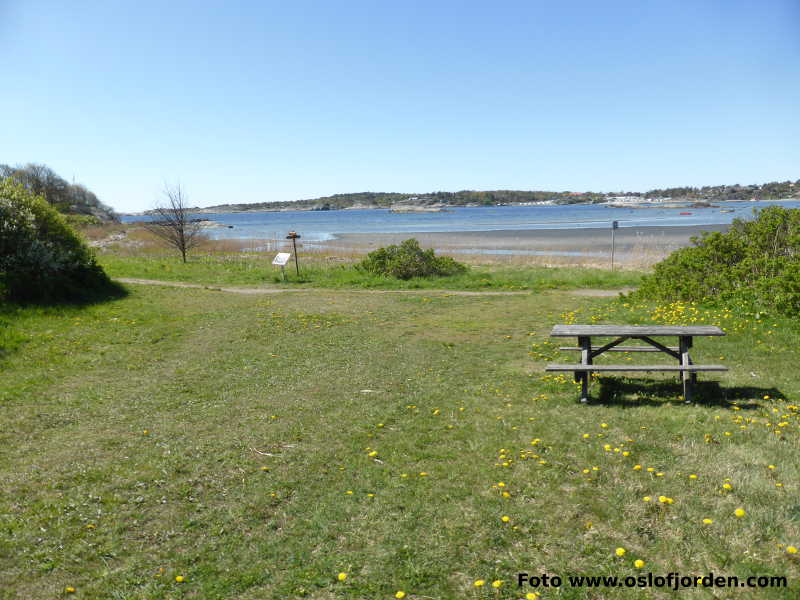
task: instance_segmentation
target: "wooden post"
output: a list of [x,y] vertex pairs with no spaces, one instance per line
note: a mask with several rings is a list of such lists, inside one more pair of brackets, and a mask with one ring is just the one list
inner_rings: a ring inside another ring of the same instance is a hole
[[[578,341],[581,348],[581,365],[584,366],[592,364],[591,349],[591,338],[588,336],[579,336]],[[588,403],[588,386],[590,373],[586,371],[575,373],[580,376],[581,388],[581,392],[580,403]]]
[[614,220],[616,221],[612,221],[611,236],[611,270],[613,273],[614,269],[615,245],[615,231],[618,227],[618,221]]
[[296,273],[299,279],[299,268],[297,252],[296,243],[296,239],[299,239],[301,236],[294,231],[290,231],[286,237],[286,239],[291,239],[293,244],[294,255],[296,268]]
[[[688,352],[692,345],[692,340],[691,336],[679,336],[679,343],[680,363],[682,367],[687,367],[692,363]],[[687,404],[692,402],[693,384],[696,379],[687,371],[681,371],[681,375],[684,400]]]

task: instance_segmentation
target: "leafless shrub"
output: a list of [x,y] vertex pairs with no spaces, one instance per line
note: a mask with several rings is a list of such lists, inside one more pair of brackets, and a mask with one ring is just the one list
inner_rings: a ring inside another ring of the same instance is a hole
[[187,198],[180,185],[171,186],[166,183],[163,191],[164,201],[153,210],[154,220],[144,223],[145,228],[159,238],[167,245],[174,248],[180,252],[184,263],[187,263],[187,253],[207,239],[202,232],[202,227],[198,220],[190,218],[189,207],[187,203]]

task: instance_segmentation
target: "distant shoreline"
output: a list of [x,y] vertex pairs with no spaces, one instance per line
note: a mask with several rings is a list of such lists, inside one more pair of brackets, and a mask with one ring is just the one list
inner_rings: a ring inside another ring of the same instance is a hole
[[[337,234],[334,239],[316,243],[318,247],[367,249],[398,243],[409,238],[416,238],[423,247],[450,248],[460,250],[473,248],[483,250],[524,250],[579,251],[583,250],[600,252],[611,251],[611,228],[598,228],[503,230],[447,232],[371,233],[353,233]],[[623,227],[615,231],[615,249],[625,252],[639,245],[656,245],[662,247],[680,247],[690,245],[692,236],[700,236],[702,232],[727,231],[731,225],[725,224],[689,226],[649,226]]]
[[[420,212],[437,212],[441,209],[445,210],[455,208],[492,208],[534,206],[540,205],[545,206],[607,206],[615,208],[659,208],[676,210],[688,208],[695,204],[709,204],[713,201],[694,200],[690,199],[673,202],[657,203],[649,203],[643,200],[643,206],[620,204],[612,202],[588,202],[558,203],[544,202],[533,204],[520,203],[484,205],[472,203],[458,204],[444,204],[420,208],[433,208],[434,210],[424,210]],[[358,210],[382,210],[391,212],[392,206],[364,205],[354,205],[342,208],[332,208],[324,210],[310,206],[302,207],[290,207],[214,210],[214,207],[193,207],[188,210],[190,214],[204,215],[215,214],[281,213],[288,212],[336,212]],[[732,199],[724,200],[715,200],[712,202],[720,202],[757,205],[763,202],[797,202],[800,198],[784,198],[749,200]],[[120,217],[139,217],[153,215],[153,210],[134,212],[121,212],[115,213]]]

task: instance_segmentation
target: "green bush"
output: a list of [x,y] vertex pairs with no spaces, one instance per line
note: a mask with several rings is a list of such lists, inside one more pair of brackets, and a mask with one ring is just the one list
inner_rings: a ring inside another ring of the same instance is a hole
[[41,197],[35,196],[21,185],[7,178],[0,180],[0,294],[11,300],[28,302],[77,301],[87,300],[115,287],[95,260],[93,253],[67,224],[64,218]]
[[73,228],[78,229],[94,226],[100,226],[105,223],[99,218],[93,215],[75,214],[65,214],[64,216],[67,224]]
[[461,274],[467,271],[467,266],[449,257],[435,256],[433,249],[422,250],[417,240],[412,238],[404,241],[399,246],[392,245],[373,251],[360,263],[359,267],[367,272],[406,280],[416,277],[444,276]]
[[652,275],[645,277],[641,286],[635,295],[641,298],[662,301],[675,301],[728,302],[732,300],[756,308],[771,308],[789,315],[800,315],[800,210],[773,206],[760,211],[754,220],[746,221],[736,218],[728,232],[704,233],[701,239],[693,238],[694,246],[678,250],[656,266]]

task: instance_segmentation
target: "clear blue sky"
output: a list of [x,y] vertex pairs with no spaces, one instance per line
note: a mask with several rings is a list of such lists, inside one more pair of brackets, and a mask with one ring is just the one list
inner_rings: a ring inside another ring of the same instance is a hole
[[243,2],[0,0],[0,163],[43,162],[68,179],[84,183],[115,209],[128,211],[152,208],[165,181],[182,183],[193,205],[299,199],[355,191],[454,191],[462,189],[643,190],[664,186],[762,182],[800,178],[800,0],[575,1],[471,2],[408,1]]

